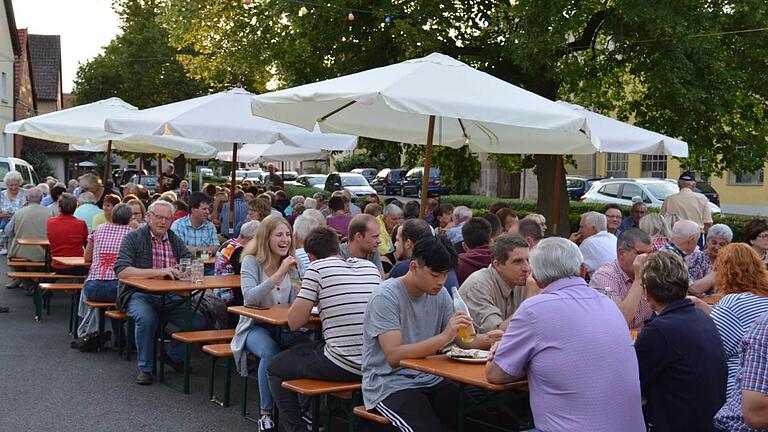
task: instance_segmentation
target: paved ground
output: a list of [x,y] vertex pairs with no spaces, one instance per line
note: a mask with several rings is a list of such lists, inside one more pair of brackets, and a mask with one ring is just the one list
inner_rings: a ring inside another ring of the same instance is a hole
[[[257,425],[243,419],[239,412],[240,396],[239,380],[234,379],[231,406],[224,408],[207,401],[207,379],[210,368],[209,358],[198,351],[193,359],[193,378],[190,395],[184,395],[158,383],[144,387],[135,384],[136,368],[135,360],[128,362],[118,358],[114,352],[82,353],[70,347],[71,337],[67,335],[68,313],[68,296],[58,295],[52,301],[52,315],[43,317],[42,322],[34,322],[34,308],[30,297],[25,296],[21,289],[9,290],[3,287],[8,283],[6,261],[3,256],[0,261],[0,303],[11,307],[11,312],[0,315],[0,432],[31,431],[89,431],[98,430],[121,431],[207,431],[258,430]],[[256,383],[249,382],[249,407],[257,409]],[[169,369],[166,376],[178,383],[181,376]]]

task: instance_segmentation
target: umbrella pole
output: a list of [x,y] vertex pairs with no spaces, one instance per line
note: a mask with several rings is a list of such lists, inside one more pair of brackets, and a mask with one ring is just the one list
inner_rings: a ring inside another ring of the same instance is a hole
[[554,199],[554,210],[552,220],[553,229],[552,232],[556,235],[559,233],[558,228],[560,216],[560,211],[561,205],[560,201],[561,197],[561,181],[563,166],[563,159],[562,155],[555,155],[555,170],[554,193],[553,195]]
[[111,164],[111,160],[112,140],[108,140],[107,149],[106,148],[104,167],[104,171],[102,180],[102,184],[106,187],[107,180],[109,179],[109,175]]
[[143,155],[140,155],[139,160],[139,166],[137,184],[140,185],[141,185],[141,179],[143,171],[143,167],[144,157]]
[[284,180],[285,166],[284,161],[281,161],[281,179],[283,183],[283,189],[285,188],[284,184],[285,178]]
[[435,116],[430,114],[428,129],[427,142],[425,155],[424,168],[422,176],[421,195],[421,199],[419,213],[419,215],[422,219],[425,215],[428,198],[428,185],[431,166],[432,151],[434,134]]
[[237,157],[237,143],[233,143],[232,157],[231,166],[231,188],[229,200],[230,202],[229,212],[228,231],[230,238],[234,236],[234,205],[235,197],[236,179]]

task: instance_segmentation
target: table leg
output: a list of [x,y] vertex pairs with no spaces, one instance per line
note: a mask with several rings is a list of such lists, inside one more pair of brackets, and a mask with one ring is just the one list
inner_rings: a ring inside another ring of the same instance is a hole
[[463,432],[464,430],[465,403],[464,396],[465,390],[465,386],[463,383],[459,383],[459,397],[457,432]]
[[163,356],[159,353],[164,352],[164,343],[165,336],[164,332],[166,324],[165,311],[166,293],[161,293],[161,301],[158,328],[158,338],[159,342],[156,346],[155,351],[155,362],[158,366],[157,374],[160,382],[164,382],[164,367],[165,365]]

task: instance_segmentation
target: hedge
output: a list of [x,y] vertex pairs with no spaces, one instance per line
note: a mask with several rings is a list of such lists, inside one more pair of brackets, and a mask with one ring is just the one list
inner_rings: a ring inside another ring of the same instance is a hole
[[[447,195],[438,197],[441,203],[449,203],[455,206],[463,205],[472,209],[474,215],[479,216],[487,213],[492,205],[499,202],[505,203],[515,210],[521,218],[537,211],[537,204],[535,200],[510,199],[469,195]],[[733,242],[745,242],[744,231],[745,225],[755,217],[735,215],[721,215],[717,214],[712,216],[714,222],[728,225],[732,230],[734,235]],[[570,200],[569,221],[572,233],[578,230],[581,215],[589,211],[596,211],[601,212],[606,204],[574,202]],[[630,214],[630,206],[621,206],[625,216]],[[651,207],[648,211],[659,211]]]

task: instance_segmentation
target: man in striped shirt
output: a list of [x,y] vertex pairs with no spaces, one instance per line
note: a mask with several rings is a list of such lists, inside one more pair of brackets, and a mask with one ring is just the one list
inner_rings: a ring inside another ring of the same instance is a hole
[[280,420],[286,432],[306,431],[306,425],[301,418],[300,408],[296,394],[281,387],[281,383],[286,380],[305,378],[344,382],[360,380],[363,348],[363,318],[369,299],[381,281],[377,267],[369,261],[356,258],[342,259],[338,239],[335,230],[325,227],[316,227],[305,237],[304,248],[312,262],[304,275],[301,289],[288,314],[289,327],[296,331],[308,322],[313,306],[317,305],[322,323],[323,342],[300,344],[275,356],[269,366],[269,386],[281,413]]

